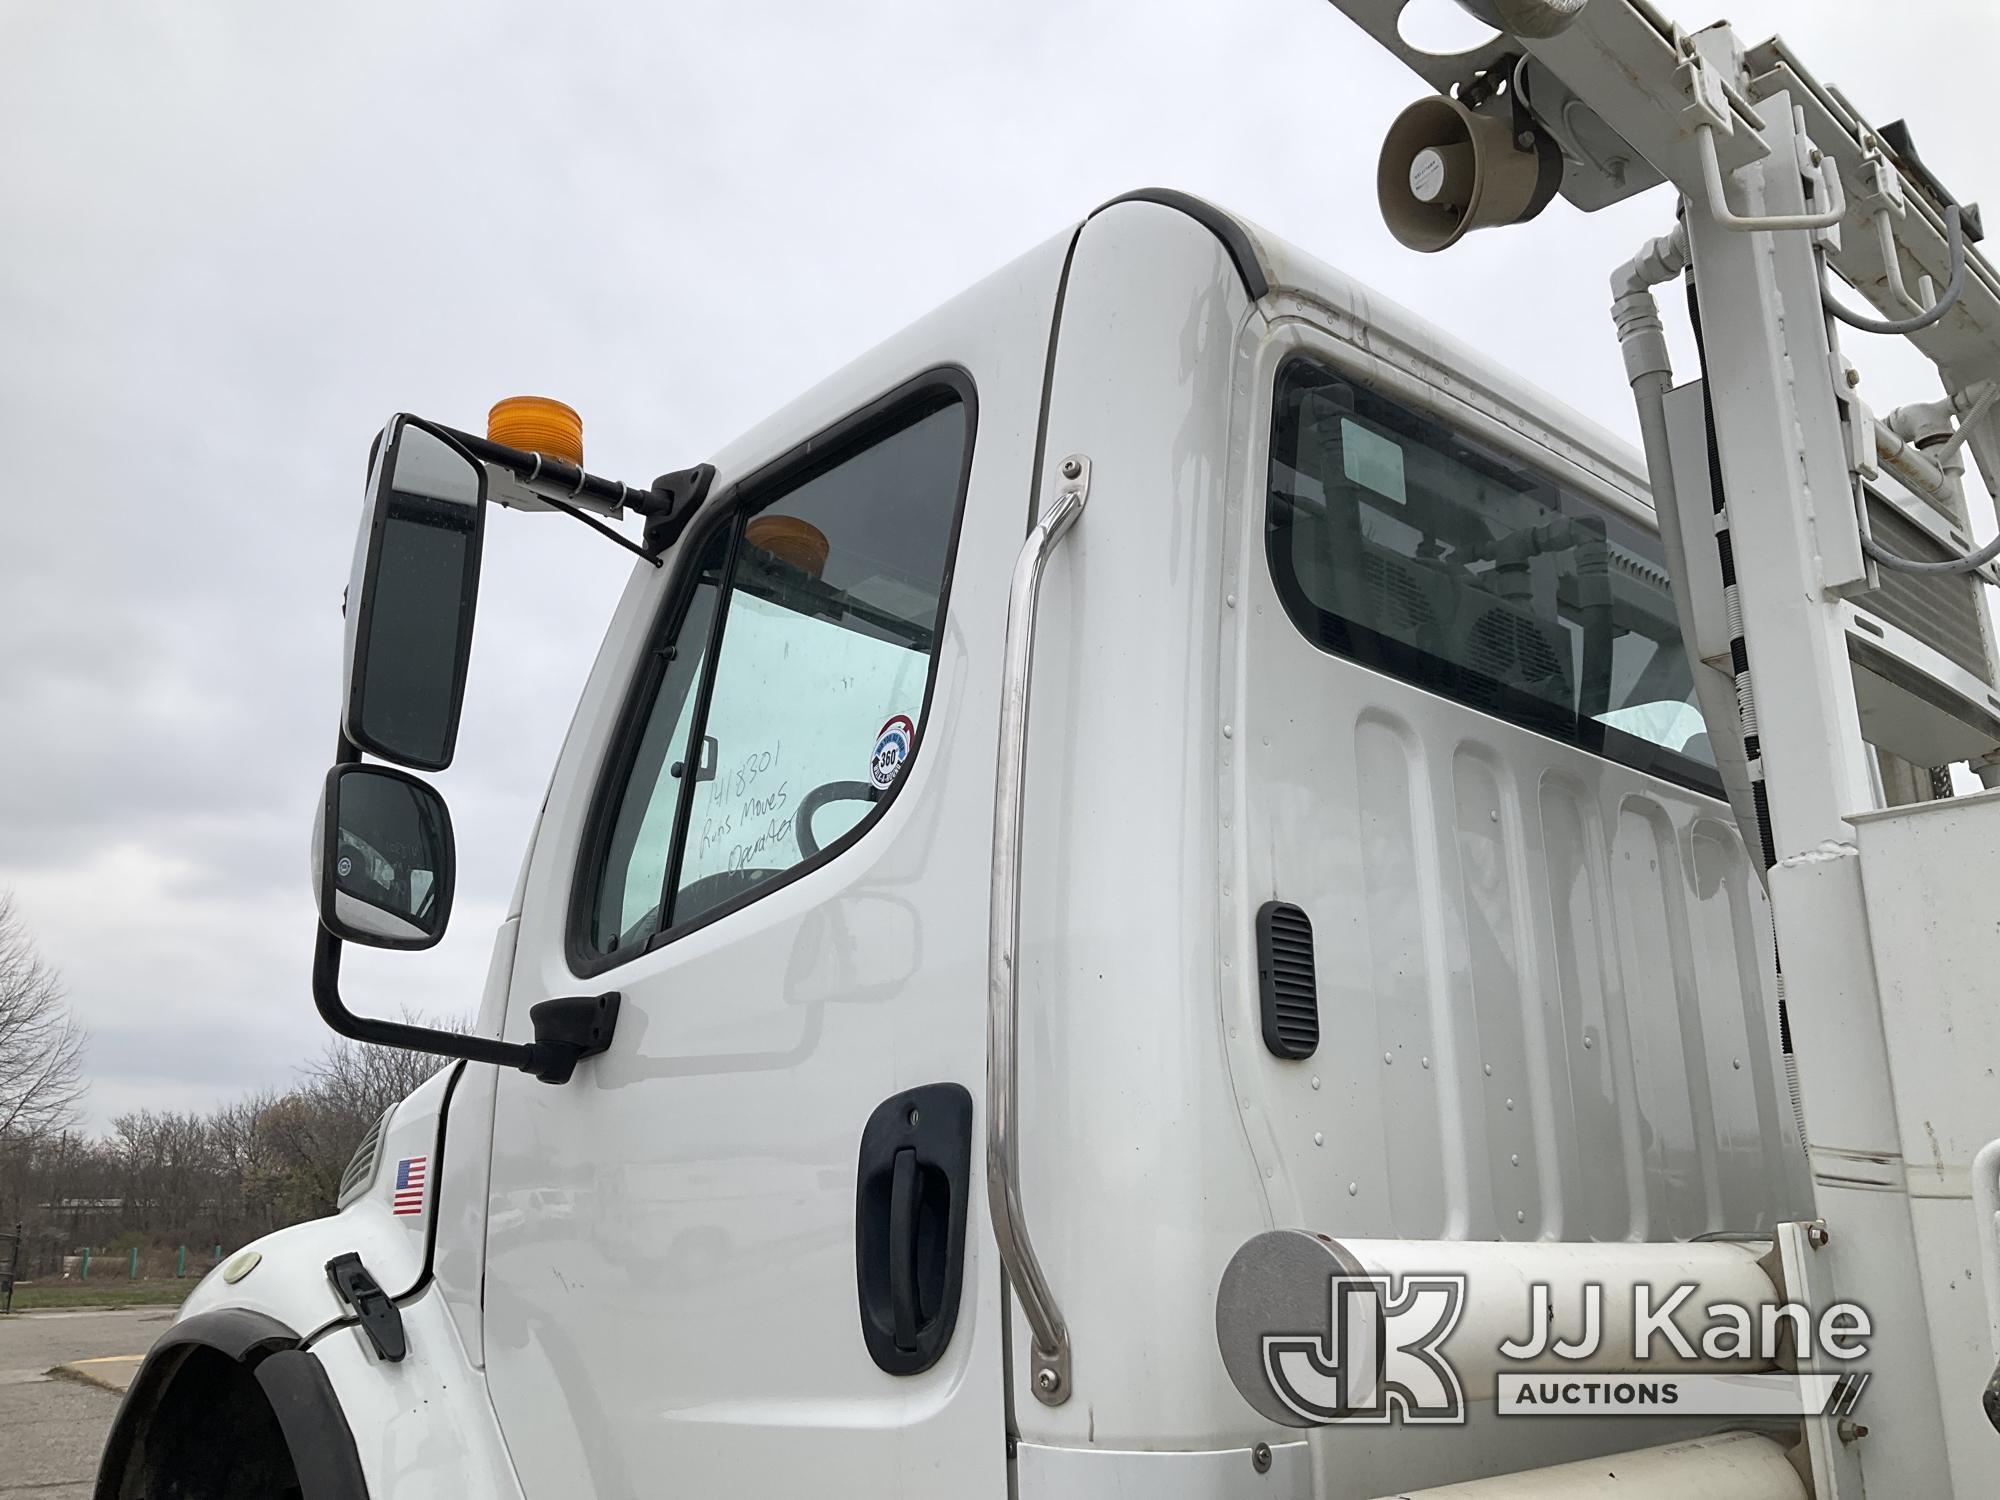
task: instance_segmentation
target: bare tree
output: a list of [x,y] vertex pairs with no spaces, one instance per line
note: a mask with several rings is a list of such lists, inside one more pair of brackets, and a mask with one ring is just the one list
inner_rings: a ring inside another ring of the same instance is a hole
[[[333,1111],[345,1113],[358,1123],[357,1136],[381,1114],[445,1066],[450,1061],[433,1054],[357,1042],[337,1037],[328,1039],[318,1057],[300,1068],[305,1087]],[[468,1023],[459,1017],[436,1018],[405,1011],[404,1022],[462,1034]]]
[[[265,1105],[257,1113],[251,1141],[257,1160],[251,1182],[252,1197],[287,1222],[333,1212],[342,1171],[365,1132],[384,1113],[448,1063],[435,1055],[329,1038],[317,1058],[302,1066],[300,1086]],[[464,1019],[435,1020],[405,1012],[404,1021],[461,1032],[467,1028]]]
[[81,1071],[87,1035],[70,1013],[57,972],[42,959],[8,895],[0,892],[0,1147],[15,1147],[63,1130],[74,1123],[87,1086]]
[[[64,1256],[86,1246],[135,1246],[156,1265],[177,1264],[181,1247],[194,1249],[193,1271],[216,1246],[240,1244],[284,1225],[335,1211],[341,1177],[357,1144],[374,1121],[446,1063],[436,1056],[375,1047],[335,1038],[301,1069],[292,1088],[251,1094],[202,1114],[142,1109],[117,1117],[110,1133],[91,1139],[54,1126],[50,1107],[41,1107],[37,1135],[17,1126],[12,1136],[0,1135],[0,1221],[24,1223],[31,1276],[56,1274]],[[12,915],[0,910],[1,956],[26,954],[1,974],[32,970],[54,1018],[29,1050],[62,1044],[76,1033],[62,1013],[55,977],[35,959]],[[464,1031],[464,1020],[435,1022],[407,1013],[406,1020]]]

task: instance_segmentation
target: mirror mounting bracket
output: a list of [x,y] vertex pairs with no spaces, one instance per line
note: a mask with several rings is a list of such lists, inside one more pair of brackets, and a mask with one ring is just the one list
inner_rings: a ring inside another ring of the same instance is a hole
[[544,1083],[559,1084],[568,1082],[578,1061],[607,1051],[613,1036],[622,996],[614,991],[592,996],[574,996],[549,999],[531,1006],[530,1015],[536,1040],[529,1046],[531,1061],[522,1066]]
[[512,1043],[481,1036],[360,1016],[351,1011],[340,994],[338,983],[342,940],[322,927],[318,931],[312,981],[315,1004],[324,1022],[337,1034],[360,1042],[497,1065],[525,1072],[548,1084],[568,1083],[579,1060],[605,1052],[613,1035],[620,997],[617,992],[587,997],[567,997],[541,1002],[530,1009],[536,1035],[533,1043]]
[[634,497],[630,502],[632,508],[645,515],[644,544],[647,551],[656,557],[677,541],[707,496],[717,472],[713,464],[702,463],[690,468],[662,475],[655,479],[645,498]]

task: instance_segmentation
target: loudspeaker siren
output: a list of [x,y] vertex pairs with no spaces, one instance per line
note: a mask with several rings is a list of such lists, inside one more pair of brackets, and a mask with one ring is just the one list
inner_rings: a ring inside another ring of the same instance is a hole
[[1409,248],[1428,253],[1447,248],[1473,229],[1523,221],[1541,212],[1560,185],[1563,155],[1540,131],[1527,147],[1518,142],[1512,109],[1491,113],[1471,109],[1458,100],[1439,94],[1413,104],[1401,114],[1388,131],[1378,169],[1378,196],[1385,221],[1396,238]]

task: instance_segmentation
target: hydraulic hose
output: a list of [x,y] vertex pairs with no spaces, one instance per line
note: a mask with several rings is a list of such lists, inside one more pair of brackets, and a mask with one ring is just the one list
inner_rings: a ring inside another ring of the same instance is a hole
[[[1967,275],[1967,254],[1960,206],[1953,204],[1947,208],[1945,219],[1951,259],[1951,272],[1947,286],[1930,309],[1914,317],[1900,320],[1875,320],[1852,312],[1836,299],[1830,287],[1822,286],[1822,298],[1827,311],[1844,323],[1860,331],[1873,334],[1905,336],[1926,330],[1940,322],[1958,302],[1963,292]],[[1900,267],[1891,259],[1890,272],[1900,281]],[[1892,237],[1885,247],[1889,256],[1897,254]]]
[[1971,554],[1934,562],[1925,562],[1903,557],[1888,550],[1865,533],[1862,538],[1863,550],[1869,558],[1881,566],[1899,572],[1921,575],[1949,575],[1972,573],[2000,556],[2000,536]]

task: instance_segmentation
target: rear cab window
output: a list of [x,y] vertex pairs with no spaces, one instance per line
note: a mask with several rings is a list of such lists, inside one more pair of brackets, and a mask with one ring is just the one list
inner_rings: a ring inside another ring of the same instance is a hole
[[845,848],[894,796],[923,735],[973,441],[974,403],[970,381],[959,371],[929,375],[745,482],[715,525],[684,543],[692,556],[628,709],[584,852],[572,925],[572,960],[584,971],[602,969],[737,907]]
[[1294,624],[1319,647],[1483,711],[1709,794],[1722,793],[1681,639],[1661,545],[1648,530],[1507,452],[1473,439],[1312,359],[1295,357],[1280,368],[1275,386],[1266,526],[1268,559],[1279,594]]

